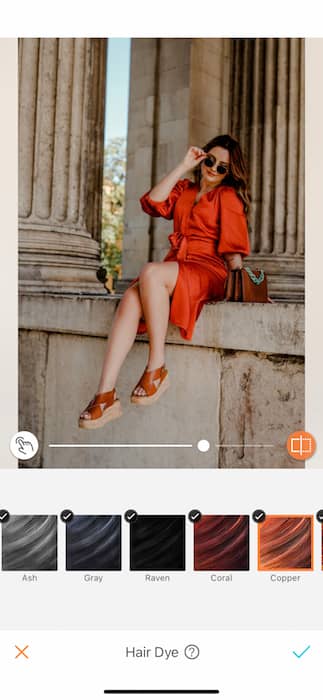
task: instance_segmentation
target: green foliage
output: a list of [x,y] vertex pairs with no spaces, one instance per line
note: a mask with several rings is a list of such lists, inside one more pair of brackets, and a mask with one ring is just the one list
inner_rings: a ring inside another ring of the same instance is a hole
[[114,138],[109,141],[105,149],[104,158],[103,196],[102,219],[101,261],[102,265],[107,270],[107,277],[112,277],[114,280],[121,276],[122,244],[124,225],[125,178],[126,172],[126,146],[125,139],[121,138]]

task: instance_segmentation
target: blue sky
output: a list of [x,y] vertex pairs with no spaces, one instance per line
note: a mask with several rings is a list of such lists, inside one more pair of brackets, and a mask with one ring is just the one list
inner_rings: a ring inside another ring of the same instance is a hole
[[109,38],[108,43],[107,76],[106,108],[105,131],[105,143],[109,138],[120,137],[125,137],[127,132],[128,105],[129,87],[130,59],[130,50],[131,38]]

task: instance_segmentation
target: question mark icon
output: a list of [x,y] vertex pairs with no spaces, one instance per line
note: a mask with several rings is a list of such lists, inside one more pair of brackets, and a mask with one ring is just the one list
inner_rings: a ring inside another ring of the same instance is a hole
[[198,646],[193,644],[192,644],[185,646],[184,653],[187,659],[194,660],[198,658],[200,653],[200,650]]

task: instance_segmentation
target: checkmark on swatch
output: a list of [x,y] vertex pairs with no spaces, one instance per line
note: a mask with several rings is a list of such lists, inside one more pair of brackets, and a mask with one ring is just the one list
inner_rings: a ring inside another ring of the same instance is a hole
[[253,512],[252,517],[254,521],[254,522],[259,523],[263,522],[266,518],[266,514],[264,510],[262,509],[258,509]]
[[201,519],[202,515],[201,511],[197,509],[194,509],[190,511],[188,515],[189,520],[193,523],[197,522]]
[[126,511],[124,516],[126,521],[129,523],[132,522],[136,519],[138,514],[137,513],[134,509],[130,509]]
[[0,522],[4,523],[9,520],[10,515],[8,511],[4,509],[0,510]]
[[66,523],[69,522],[73,519],[74,515],[71,509],[64,509],[61,513],[60,515],[62,522]]

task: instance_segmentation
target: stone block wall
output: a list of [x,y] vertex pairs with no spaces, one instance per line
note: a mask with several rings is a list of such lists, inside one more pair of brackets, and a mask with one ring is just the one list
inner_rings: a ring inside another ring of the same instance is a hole
[[[73,299],[48,296],[44,299],[32,295],[21,298],[20,362],[22,379],[20,394],[20,429],[32,430],[39,437],[40,451],[33,462],[23,463],[22,467],[65,468],[292,468],[304,466],[288,457],[285,445],[288,433],[304,427],[303,317],[300,305],[249,305],[221,304],[205,306],[197,325],[194,340],[186,344],[174,327],[170,327],[167,342],[167,362],[172,386],[162,399],[150,408],[138,407],[130,403],[130,394],[146,363],[147,343],[145,339],[137,341],[122,370],[118,387],[123,409],[123,417],[98,431],[83,431],[78,428],[78,415],[92,397],[100,373],[107,333],[115,311],[116,299],[83,298]],[[79,447],[67,448],[49,447],[53,444],[85,444],[174,444],[188,447],[157,448]],[[201,438],[209,440],[211,447],[207,454],[197,451],[197,443]],[[263,324],[267,329],[267,337],[261,330]],[[250,323],[246,329],[246,313]],[[47,315],[41,316],[45,305]],[[251,335],[250,328],[259,329]],[[66,322],[59,327],[60,318]],[[240,326],[236,321],[240,312]],[[254,447],[263,444],[269,447]]]

